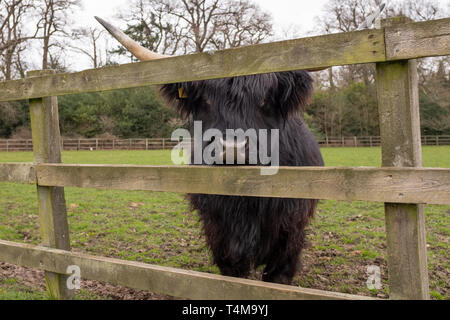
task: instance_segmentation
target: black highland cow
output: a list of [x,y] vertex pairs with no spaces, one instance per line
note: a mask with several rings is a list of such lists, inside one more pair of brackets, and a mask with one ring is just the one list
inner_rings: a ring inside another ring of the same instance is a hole
[[[301,118],[299,111],[304,108],[312,92],[312,79],[306,71],[293,71],[186,83],[163,85],[162,92],[168,99],[173,100],[178,96],[180,86],[187,94],[187,98],[175,100],[179,111],[185,115],[191,115],[194,121],[202,121],[203,129],[216,128],[224,132],[227,128],[240,129],[279,129],[279,157],[281,166],[322,166],[323,162],[317,142]],[[315,210],[317,200],[211,195],[196,194],[189,196],[193,208],[199,212],[208,244],[213,252],[214,260],[223,275],[246,277],[252,268],[266,264],[262,280],[280,283],[290,283],[298,268],[300,254],[305,242],[305,234],[304,229]]]
[[[216,128],[223,132],[227,129],[279,129],[279,166],[322,166],[323,162],[317,142],[302,119],[300,111],[304,111],[312,93],[312,79],[306,70],[284,72],[175,84],[163,85],[161,89],[164,96],[175,103],[181,114],[192,117],[194,121],[202,121],[203,129]],[[273,198],[194,194],[189,196],[193,208],[199,212],[208,244],[214,256],[214,260],[223,275],[242,277],[247,277],[252,269],[264,264],[263,280],[273,282],[289,284],[298,270],[301,252],[305,244],[305,228],[314,212],[318,200],[305,199]],[[141,60],[155,59],[165,57],[138,46],[112,26],[99,19],[103,25]],[[187,96],[182,99],[178,99],[181,87]]]

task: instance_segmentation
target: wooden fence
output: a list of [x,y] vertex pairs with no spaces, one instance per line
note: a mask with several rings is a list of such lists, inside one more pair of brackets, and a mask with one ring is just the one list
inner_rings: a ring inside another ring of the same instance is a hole
[[[102,139],[61,139],[61,150],[73,151],[76,150],[86,151],[107,150],[162,150],[171,149],[179,143],[177,141],[173,141],[169,138],[151,138],[129,139]],[[325,147],[376,147],[381,146],[381,136],[351,136],[349,137],[328,137],[317,139],[320,146]],[[33,151],[32,139],[0,139],[0,151],[12,152],[17,151]],[[440,136],[421,136],[422,146],[446,146],[450,145],[450,135],[442,135]]]
[[[163,138],[144,138],[142,139],[61,139],[61,150],[73,151],[76,150],[86,151],[103,150],[161,150],[173,148],[178,142]],[[0,139],[0,151],[12,152],[15,151],[33,151],[33,146],[32,139]]]
[[[171,149],[180,142],[174,141],[169,138],[136,138],[134,139],[61,139],[61,150],[73,151],[76,150],[84,151],[107,150],[162,150]],[[32,139],[0,139],[0,151],[12,152],[15,151],[33,151],[33,146]]]
[[[361,200],[385,202],[390,299],[429,299],[424,212],[424,204],[450,204],[450,169],[421,168],[421,148],[416,58],[450,54],[450,18],[411,24],[400,17],[386,21],[383,28],[284,41],[220,51],[210,54],[196,54],[90,70],[76,73],[56,74],[49,70],[32,72],[24,79],[0,83],[0,101],[29,99],[35,161],[31,163],[9,163],[0,165],[0,181],[37,184],[42,240],[41,247],[0,240],[0,261],[45,270],[48,290],[55,298],[70,298],[72,293],[66,286],[67,266],[79,265],[83,279],[94,279],[179,297],[198,299],[368,299],[365,297],[241,279],[94,256],[71,252],[64,194],[64,187],[163,191],[273,197],[314,198],[342,200]],[[377,71],[377,88],[382,150],[382,168],[368,168],[282,167],[277,175],[261,177],[259,167],[237,167],[81,165],[61,164],[61,142],[59,133],[57,95],[106,90],[252,74],[363,63],[375,62]]]
[[[354,136],[350,137],[327,137],[318,139],[318,143],[323,147],[377,147],[382,145],[380,136]],[[450,145],[450,135],[442,135],[440,136],[421,136],[421,142],[422,146],[446,146]]]

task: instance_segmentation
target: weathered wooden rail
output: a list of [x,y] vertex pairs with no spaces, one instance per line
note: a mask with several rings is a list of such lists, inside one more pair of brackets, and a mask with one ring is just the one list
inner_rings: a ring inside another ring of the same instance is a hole
[[179,56],[156,60],[94,69],[73,73],[67,73],[28,78],[0,83],[0,101],[8,101],[78,93],[100,91],[208,79],[300,69],[309,69],[343,65],[404,60],[449,54],[449,18],[432,21],[421,22],[376,29],[326,35],[257,45],[205,53]]
[[[391,299],[429,299],[424,214],[424,204],[450,204],[450,169],[421,168],[421,146],[417,78],[415,58],[450,54],[450,19],[416,23],[405,23],[404,19],[396,18],[385,22],[383,29],[361,31],[292,40],[220,51],[213,54],[197,54],[64,74],[55,74],[51,71],[40,71],[29,73],[26,79],[0,83],[0,101],[30,99],[30,106],[35,162],[31,164],[0,164],[0,181],[26,183],[35,183],[38,187],[42,246],[33,246],[0,240],[0,261],[46,270],[47,289],[55,298],[70,298],[73,293],[65,284],[67,265],[78,265],[84,278],[101,280],[132,287],[185,298],[206,299],[367,299],[365,297],[266,283],[100,257],[95,257],[71,252],[63,188],[68,186],[94,188],[165,191],[275,197],[316,198],[343,200],[364,200],[385,202],[390,294]],[[258,167],[196,167],[67,165],[61,163],[61,143],[58,124],[57,95],[124,88],[213,78],[371,62],[377,63],[377,88],[382,150],[383,168],[302,168],[282,167],[276,176],[261,176]]]
[[150,166],[128,165],[35,164],[29,163],[0,163],[0,181],[23,183],[36,183],[41,186],[69,187],[128,190],[141,190],[188,193],[255,196],[266,197],[325,199],[333,200],[354,201],[360,200],[367,201],[401,203],[450,204],[450,169],[438,168],[417,168],[333,167],[280,167],[278,173],[273,176],[259,175],[262,167],[214,166]]

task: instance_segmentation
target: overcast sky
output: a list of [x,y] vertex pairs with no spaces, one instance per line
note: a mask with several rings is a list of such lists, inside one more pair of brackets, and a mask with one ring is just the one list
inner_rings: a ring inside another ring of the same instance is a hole
[[[314,17],[320,15],[322,9],[327,0],[314,0],[310,1],[288,0],[254,0],[254,2],[258,3],[262,9],[272,14],[275,26],[278,29],[282,29],[294,25],[298,25],[303,32],[313,29],[313,25]],[[119,10],[119,8],[126,6],[129,1],[125,0],[83,0],[84,14],[82,18],[84,22],[90,25],[96,25],[96,21],[92,18],[96,15],[106,18],[104,19],[110,18],[116,14]]]
[[[252,0],[259,4],[261,8],[272,14],[274,20],[274,24],[277,30],[293,25],[297,25],[301,28],[301,32],[306,32],[314,29],[314,18],[320,15],[324,6],[329,0]],[[93,18],[94,15],[102,16],[106,19],[115,15],[120,7],[126,6],[129,0],[82,0],[84,7],[83,13],[85,13],[82,18],[87,24],[96,25],[96,22]],[[438,0],[442,6],[448,5],[450,0]],[[399,0],[386,0],[387,5]]]

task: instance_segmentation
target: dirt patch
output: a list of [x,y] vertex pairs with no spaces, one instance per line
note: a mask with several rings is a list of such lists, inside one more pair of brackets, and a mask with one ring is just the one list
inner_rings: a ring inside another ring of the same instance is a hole
[[[386,288],[388,279],[387,264],[385,260],[380,258],[369,259],[363,263],[357,259],[360,253],[358,251],[347,253],[340,252],[333,249],[318,252],[310,248],[306,248],[302,255],[302,268],[301,272],[294,280],[294,285],[301,285],[316,289],[327,291],[340,292],[365,296],[369,296],[383,299],[390,298],[384,289]],[[367,270],[368,265],[379,266],[381,273],[382,290],[372,291],[366,289],[366,283],[369,277]],[[347,257],[346,263],[335,264],[336,258],[342,258]]]
[[[95,295],[100,299],[127,300],[172,300],[176,298],[168,296],[155,294],[147,291],[137,290],[121,286],[113,285],[98,281],[90,280],[83,280],[81,284],[81,288]],[[43,271],[26,268],[0,262],[0,282],[7,279],[17,279],[20,284],[37,290],[44,291],[45,289],[45,279]]]

